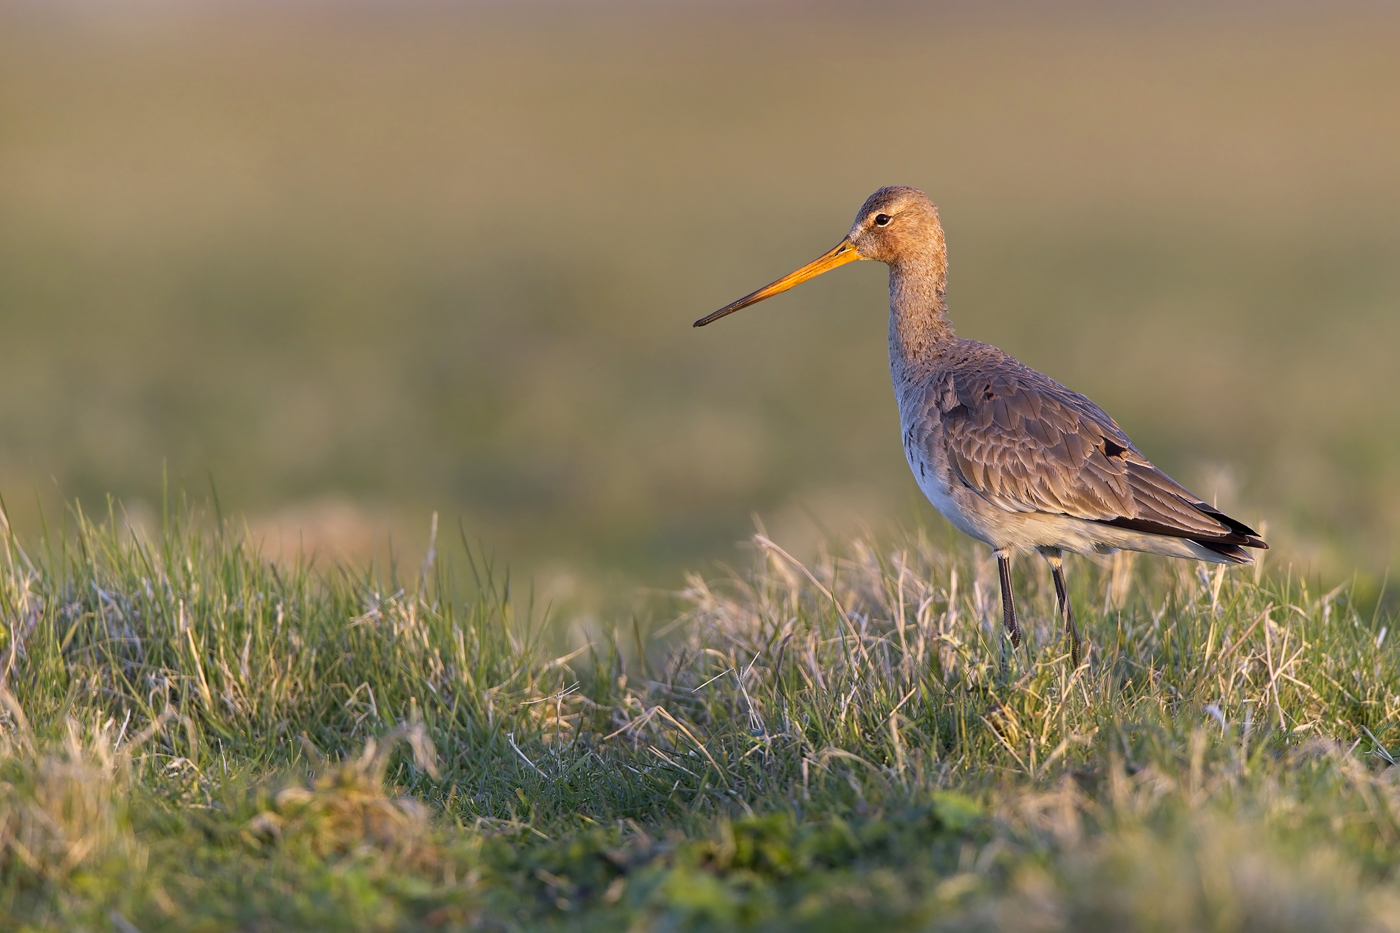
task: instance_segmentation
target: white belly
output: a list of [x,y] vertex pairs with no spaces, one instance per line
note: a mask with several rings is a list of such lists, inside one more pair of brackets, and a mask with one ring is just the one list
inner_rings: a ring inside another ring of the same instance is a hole
[[946,466],[920,459],[915,451],[906,449],[907,459],[919,487],[925,496],[944,517],[959,530],[996,548],[1003,547],[990,534],[992,529],[987,527],[971,498],[982,499],[966,487],[957,491],[952,485]]

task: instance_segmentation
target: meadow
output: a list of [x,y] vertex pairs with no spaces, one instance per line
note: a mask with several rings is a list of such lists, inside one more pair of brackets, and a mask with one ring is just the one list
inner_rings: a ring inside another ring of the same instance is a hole
[[[1400,590],[1386,582],[1400,545],[1400,17],[1389,6],[688,3],[0,3],[0,928],[28,931],[559,930],[1400,930]],[[1267,535],[1263,564],[1229,571],[1152,558],[1073,559],[1069,583],[1089,653],[1076,671],[1057,635],[1052,584],[1038,558],[1016,567],[1028,645],[1013,652],[1001,635],[994,563],[923,503],[902,458],[886,368],[884,270],[861,263],[701,332],[691,321],[814,257],[839,239],[864,196],[887,182],[928,189],[949,233],[953,323],[1098,400],[1167,472]]]
[[240,533],[175,508],[151,540],[132,539],[118,521],[74,517],[65,534],[27,547],[7,533],[0,582],[0,628],[6,633],[0,707],[0,922],[15,930],[855,930],[877,923],[890,930],[1395,930],[1400,923],[1400,660],[1391,617],[1365,614],[1344,585],[1323,592],[1305,578],[1144,560],[1075,568],[1071,586],[1090,653],[1076,671],[1058,638],[1048,575],[1028,571],[1023,592],[1029,644],[1013,653],[999,633],[993,570],[968,545],[919,530],[893,541],[858,540],[808,566],[760,535],[747,566],[723,576],[696,577],[650,618],[617,625],[562,656],[548,644],[546,619],[483,557],[450,547],[418,567],[324,573],[264,560]]

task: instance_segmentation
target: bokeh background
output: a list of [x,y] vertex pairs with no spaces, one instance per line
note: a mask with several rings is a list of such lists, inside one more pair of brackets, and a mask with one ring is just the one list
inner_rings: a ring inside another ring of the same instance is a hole
[[574,3],[25,3],[0,5],[0,493],[21,532],[60,523],[65,501],[103,510],[110,494],[133,524],[155,521],[166,482],[247,521],[272,552],[304,545],[332,560],[422,553],[434,511],[446,536],[479,542],[558,599],[597,600],[623,583],[670,588],[685,569],[730,559],[757,519],[798,550],[828,535],[938,521],[906,473],[887,373],[884,267],[861,263],[700,332],[689,322],[814,257],[841,237],[863,197],[883,183],[922,186],[939,203],[950,243],[952,315],[960,334],[994,342],[1103,404],[1162,467],[1268,533],[1277,559],[1330,579],[1378,579],[1400,554],[1400,10],[1385,4],[978,4]]

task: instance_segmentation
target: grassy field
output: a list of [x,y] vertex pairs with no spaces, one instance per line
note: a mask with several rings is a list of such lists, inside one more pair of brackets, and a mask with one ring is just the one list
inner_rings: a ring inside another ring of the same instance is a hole
[[[1400,13],[1385,4],[899,4],[541,2],[477,3],[0,3],[0,713],[0,929],[68,931],[948,929],[953,930],[1400,930],[1400,600],[1382,584],[1400,546]],[[1070,565],[1088,663],[1070,671],[1041,561],[1018,566],[1029,648],[1013,654],[1000,636],[994,565],[923,503],[902,459],[886,367],[884,271],[864,263],[703,332],[689,322],[828,249],[871,189],[891,182],[928,189],[949,231],[952,315],[961,335],[992,341],[1104,405],[1158,464],[1269,537],[1265,566],[1227,573],[1149,558]],[[209,507],[170,503],[165,490],[213,487]]]
[[1172,474],[1268,532],[1286,560],[1339,581],[1359,569],[1373,590],[1400,555],[1400,221],[1400,17],[1392,5],[1163,4],[950,4],[512,3],[0,3],[0,491],[26,535],[75,497],[98,509],[114,493],[139,525],[156,526],[163,481],[218,495],[275,548],[307,545],[356,559],[381,552],[388,535],[419,557],[432,511],[494,548],[556,597],[629,592],[616,578],[668,589],[751,534],[756,511],[775,536],[811,559],[817,541],[932,519],[903,463],[886,367],[884,270],[862,263],[701,333],[689,322],[831,247],[867,193],[888,182],[920,185],[939,203],[950,240],[952,314],[961,334],[994,342],[1099,402]]
[[1053,587],[1040,567],[1022,568],[1029,650],[1011,653],[998,633],[996,581],[983,553],[920,530],[889,541],[857,540],[808,565],[760,535],[745,569],[700,578],[639,617],[567,646],[502,571],[442,540],[422,566],[325,572],[261,559],[243,535],[177,508],[148,541],[76,514],[48,539],[0,541],[0,926],[20,930],[698,930],[755,929],[1320,931],[1400,929],[1400,657],[1393,616],[1371,616],[1343,586],[1328,590],[1280,570],[1230,573],[1156,559],[1073,564],[1071,584],[1089,650],[1087,665],[1072,671],[1053,622]]

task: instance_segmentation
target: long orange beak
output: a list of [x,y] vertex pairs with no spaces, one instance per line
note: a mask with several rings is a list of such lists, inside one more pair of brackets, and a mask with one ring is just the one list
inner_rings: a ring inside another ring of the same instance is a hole
[[835,247],[815,260],[778,280],[694,322],[693,327],[704,326],[734,312],[786,291],[804,282],[847,263],[861,258],[850,238],[845,238]]

